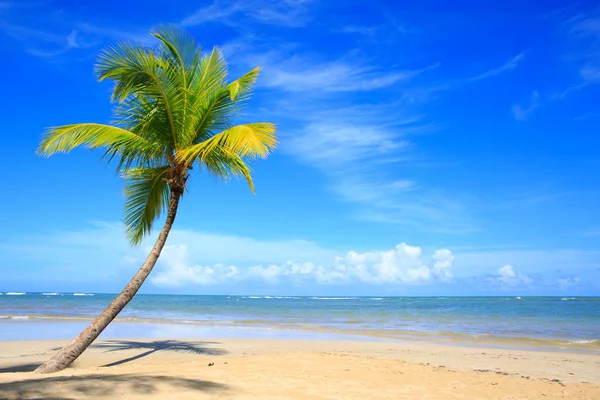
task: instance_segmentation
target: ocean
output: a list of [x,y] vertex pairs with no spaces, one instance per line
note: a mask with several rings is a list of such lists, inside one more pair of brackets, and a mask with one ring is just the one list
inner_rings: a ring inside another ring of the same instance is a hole
[[[138,295],[117,318],[119,322],[176,326],[194,326],[218,334],[215,328],[267,329],[278,332],[295,331],[343,334],[389,340],[430,340],[491,345],[560,348],[600,353],[600,297],[350,297],[240,296],[142,295]],[[0,340],[20,338],[19,332],[30,332],[26,338],[43,339],[62,323],[75,323],[77,330],[102,311],[116,295],[79,293],[24,293],[0,292]]]

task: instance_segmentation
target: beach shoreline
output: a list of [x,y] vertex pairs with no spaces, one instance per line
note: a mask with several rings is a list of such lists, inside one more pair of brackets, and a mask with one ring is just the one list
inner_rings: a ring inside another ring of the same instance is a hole
[[249,339],[203,338],[199,339],[100,339],[79,358],[71,368],[57,374],[39,375],[29,372],[69,341],[0,341],[0,398],[122,398],[126,399],[191,398],[287,398],[291,399],[360,398],[380,399],[395,398],[431,398],[438,399],[469,398],[486,399],[513,398],[544,399],[560,397],[583,399],[600,399],[600,356],[592,354],[452,346],[436,343],[329,340]]
[[17,296],[3,296],[0,317],[0,399],[54,398],[63,399],[96,398],[145,399],[315,399],[546,399],[551,398],[600,399],[600,350],[598,310],[599,298],[331,298],[287,298],[207,296],[141,296],[136,298],[71,367],[57,374],[38,375],[31,372],[77,335],[105,306],[112,296],[45,296],[38,294],[25,294]]
[[[547,339],[490,335],[467,335],[454,332],[425,332],[363,329],[335,328],[320,326],[267,323],[254,324],[245,322],[203,321],[136,320],[116,319],[102,335],[101,339],[116,339],[124,337],[134,337],[140,339],[153,339],[167,337],[179,339],[198,339],[216,337],[227,339],[241,339],[246,338],[259,339],[316,340],[388,342],[421,343],[436,343],[451,346],[491,348],[515,350],[534,350],[554,352],[567,352],[600,355],[600,340],[585,340]],[[74,337],[91,322],[92,318],[76,317],[78,318],[35,317],[18,319],[0,319],[0,341],[31,340],[65,340]]]

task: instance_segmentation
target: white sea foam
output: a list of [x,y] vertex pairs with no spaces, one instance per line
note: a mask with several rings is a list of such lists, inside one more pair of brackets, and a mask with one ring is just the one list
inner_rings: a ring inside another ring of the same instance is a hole
[[367,298],[370,300],[383,300],[383,298]]
[[24,295],[27,293],[23,292],[7,292],[6,295]]
[[241,298],[250,299],[299,299],[302,297],[284,296],[244,296]]
[[516,299],[520,300],[523,299],[519,296],[517,296]]
[[47,293],[42,293],[42,295],[49,296],[55,296],[60,295],[60,293],[54,292],[51,292]]
[[600,342],[600,340],[575,340],[568,343],[575,344],[590,344]]
[[17,316],[10,316],[10,319],[17,320],[25,320],[29,319],[29,316],[24,315],[21,315]]
[[565,297],[566,298],[561,298],[562,301],[576,300],[578,299],[573,297],[569,298]]
[[94,296],[94,294],[82,293],[74,293],[73,296]]
[[311,299],[316,300],[352,300],[357,299],[359,298],[353,297],[311,297]]

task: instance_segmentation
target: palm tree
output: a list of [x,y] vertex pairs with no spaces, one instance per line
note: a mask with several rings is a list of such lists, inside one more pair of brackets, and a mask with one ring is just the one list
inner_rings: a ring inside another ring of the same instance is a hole
[[247,160],[266,157],[276,145],[275,126],[270,123],[233,124],[240,115],[241,108],[250,97],[252,87],[258,76],[259,67],[235,80],[228,82],[227,64],[217,47],[204,56],[187,33],[168,27],[162,27],[150,33],[159,41],[155,48],[122,43],[101,52],[96,67],[98,81],[111,80],[115,83],[111,99],[116,103],[114,125],[83,123],[50,128],[45,134],[38,150],[39,155],[48,156],[57,153],[66,153],[79,146],[105,149],[104,157],[109,161],[114,160],[125,181],[124,195],[126,199],[124,217],[125,229],[130,243],[135,246],[150,232],[154,221],[166,211],[166,220],[151,251],[137,273],[110,305],[84,330],[69,344],[35,371],[41,373],[55,372],[66,368],[89,346],[132,299],[151,272],[164,246],[173,223],[192,168],[197,168],[222,179],[238,176],[245,177],[253,193],[255,192]]

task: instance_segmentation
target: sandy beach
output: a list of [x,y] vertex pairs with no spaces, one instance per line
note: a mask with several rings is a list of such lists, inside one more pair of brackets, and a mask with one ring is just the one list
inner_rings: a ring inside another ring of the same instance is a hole
[[64,341],[38,341],[0,342],[0,399],[76,399],[85,398],[154,399],[390,399],[545,399],[561,398],[582,399],[600,399],[600,355],[542,351],[475,348],[417,343],[269,340],[99,340],[68,369],[58,374],[38,375],[30,372],[42,361],[48,358]]

